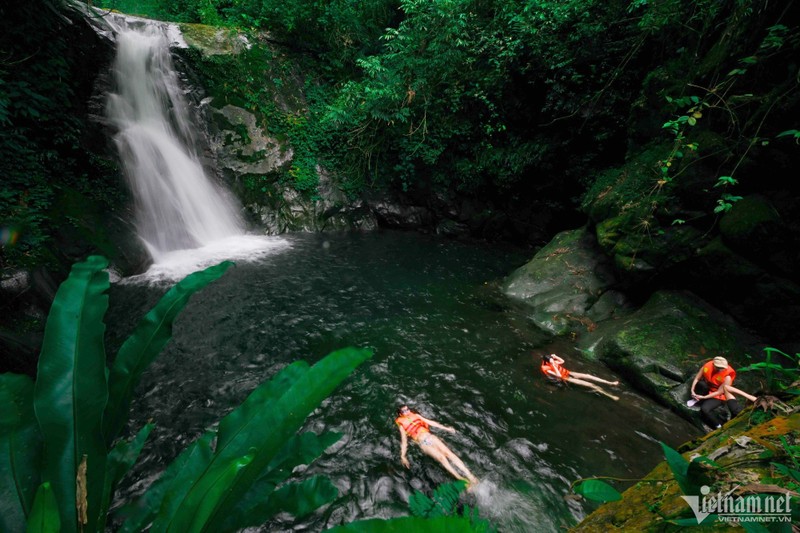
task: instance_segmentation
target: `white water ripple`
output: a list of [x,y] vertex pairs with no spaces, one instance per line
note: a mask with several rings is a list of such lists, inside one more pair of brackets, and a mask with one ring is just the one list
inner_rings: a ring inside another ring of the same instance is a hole
[[240,235],[218,240],[199,248],[171,251],[160,256],[158,262],[151,265],[147,271],[141,274],[121,279],[120,284],[138,284],[157,285],[173,283],[192,273],[214,265],[226,260],[237,262],[255,262],[271,255],[280,253],[291,248],[291,244],[286,238],[250,235]]

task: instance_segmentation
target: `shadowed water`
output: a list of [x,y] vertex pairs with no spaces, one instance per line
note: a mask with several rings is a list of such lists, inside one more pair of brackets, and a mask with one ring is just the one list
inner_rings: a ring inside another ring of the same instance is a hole
[[[123,482],[122,501],[140,494],[183,447],[244,399],[250,391],[294,359],[307,359],[311,364],[333,350],[345,346],[374,347],[375,353],[307,420],[306,429],[340,431],[344,436],[312,465],[294,474],[299,477],[323,473],[340,489],[337,501],[301,521],[282,514],[263,531],[320,530],[356,519],[408,515],[407,498],[413,490],[429,491],[449,478],[442,468],[411,445],[409,471],[399,462],[399,434],[392,421],[397,403],[408,402],[425,416],[457,428],[457,434],[439,434],[483,482],[465,499],[503,531],[555,531],[578,522],[594,505],[565,498],[574,479],[598,475],[637,478],[649,471],[661,458],[659,439],[675,447],[696,432],[688,423],[631,390],[625,383],[617,389],[623,400],[617,402],[581,389],[552,386],[542,379],[534,353],[557,352],[566,357],[568,369],[614,378],[604,366],[582,358],[567,339],[555,339],[533,328],[524,309],[504,298],[496,282],[529,258],[530,252],[478,244],[463,244],[415,234],[384,232],[361,235],[302,235],[286,237],[291,245],[251,263],[241,263],[194,297],[175,325],[173,340],[145,376],[137,392],[131,427],[137,429],[151,418],[158,424],[130,478]],[[126,283],[112,287],[109,327],[112,349],[166,289]]]

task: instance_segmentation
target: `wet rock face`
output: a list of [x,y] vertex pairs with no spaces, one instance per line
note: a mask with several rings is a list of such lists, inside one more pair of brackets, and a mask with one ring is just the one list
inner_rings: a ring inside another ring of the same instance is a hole
[[330,177],[324,169],[318,166],[317,171],[320,179],[317,198],[311,199],[304,196],[290,186],[278,182],[271,185],[268,196],[271,202],[266,206],[249,206],[254,212],[267,235],[276,235],[292,231],[318,232],[325,231],[370,231],[378,228],[378,223],[373,213],[365,203],[360,201],[350,201],[333,183]]
[[271,136],[258,125],[255,115],[244,109],[231,105],[226,105],[220,109],[211,107],[212,119],[215,126],[211,139],[210,146],[218,166],[223,172],[228,171],[236,176],[247,174],[267,174],[277,170],[291,161],[294,153],[291,147]]
[[374,203],[370,206],[381,224],[389,227],[405,229],[418,229],[432,225],[433,221],[433,215],[427,208],[420,206],[408,205],[404,205],[387,201],[380,201]]
[[[718,355],[725,356],[736,369],[751,364],[746,354],[761,355],[758,339],[744,332],[734,320],[689,291],[657,291],[637,310],[621,291],[615,290],[616,276],[610,261],[599,248],[591,233],[585,228],[560,233],[528,263],[511,274],[502,285],[507,295],[528,305],[532,322],[538,327],[557,334],[570,334],[577,339],[577,347],[587,356],[600,359],[635,387],[699,425],[697,413],[686,406],[691,382],[703,363]],[[752,391],[757,385],[747,373],[737,376],[737,387]]]
[[511,274],[502,286],[506,294],[531,306],[533,322],[539,327],[557,334],[567,333],[577,327],[594,328],[593,323],[610,318],[626,309],[627,303],[623,295],[611,289],[615,282],[615,277],[609,261],[599,250],[593,236],[584,228],[560,233],[529,262]]
[[[661,291],[655,293],[640,309],[618,320],[601,322],[594,331],[587,333],[580,338],[578,345],[586,354],[598,358],[625,377],[629,382],[661,403],[667,405],[687,418],[697,420],[695,411],[689,409],[685,403],[690,397],[688,387],[702,365],[717,355],[725,356],[735,369],[751,364],[746,355],[759,353],[758,340],[740,329],[732,319],[689,292]],[[745,391],[757,386],[752,377],[744,372],[736,377],[736,385]]]

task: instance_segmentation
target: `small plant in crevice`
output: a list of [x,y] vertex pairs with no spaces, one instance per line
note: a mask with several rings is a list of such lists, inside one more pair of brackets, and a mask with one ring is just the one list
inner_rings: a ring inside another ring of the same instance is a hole
[[792,355],[772,347],[764,347],[764,361],[754,363],[739,369],[739,372],[749,372],[758,371],[763,372],[766,380],[765,387],[768,392],[788,395],[793,397],[800,395],[800,352]]

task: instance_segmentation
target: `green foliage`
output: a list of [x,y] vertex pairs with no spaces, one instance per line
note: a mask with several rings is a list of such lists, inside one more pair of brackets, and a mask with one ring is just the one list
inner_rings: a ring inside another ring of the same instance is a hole
[[42,479],[51,483],[58,502],[62,526],[65,531],[76,531],[79,518],[74,502],[84,500],[90,530],[95,530],[101,504],[102,491],[92,490],[86,495],[78,495],[75,482],[79,469],[83,469],[86,487],[103,487],[107,453],[102,430],[103,413],[108,399],[103,317],[107,309],[109,282],[105,258],[93,256],[85,262],[74,265],[69,277],[59,288],[48,316],[39,364],[34,396],[34,406],[44,445]]
[[[153,426],[149,423],[130,441],[119,441],[110,451],[108,447],[124,424],[134,386],[144,370],[170,338],[172,323],[191,295],[222,275],[231,264],[227,262],[191,275],[171,289],[146,316],[119,351],[107,382],[103,316],[108,305],[106,259],[94,257],[76,265],[57,293],[47,322],[36,385],[25,376],[0,375],[0,398],[6,406],[0,419],[4,456],[0,462],[0,503],[4,530],[19,531],[27,524],[29,531],[103,531],[114,487],[134,464]],[[298,483],[285,483],[297,465],[310,463],[340,436],[332,433],[294,435],[306,418],[371,352],[366,350],[346,349],[334,352],[311,367],[301,361],[286,367],[272,380],[258,387],[245,402],[222,420],[218,426],[190,445],[141,498],[140,503],[123,511],[128,517],[122,530],[139,531],[149,526],[152,532],[172,528],[183,531],[228,531],[261,524],[279,512],[291,512],[301,516],[336,498],[337,491],[326,478],[314,477]]]
[[405,517],[385,520],[379,519],[374,519],[358,521],[326,530],[327,533],[406,533],[412,531],[416,533],[475,533],[487,530],[475,528],[469,519],[462,517],[444,516],[435,518]]
[[91,127],[83,114],[91,88],[86,82],[85,62],[93,60],[94,50],[78,50],[65,35],[86,37],[85,32],[94,33],[89,28],[75,23],[75,15],[62,1],[32,0],[3,7],[3,31],[0,38],[0,48],[3,52],[0,62],[0,173],[2,180],[0,191],[0,267],[53,264],[55,259],[50,251],[53,239],[66,226],[74,226],[75,222],[56,215],[68,191],[76,191],[95,202],[110,208],[119,206],[118,175],[87,141]]
[[439,485],[434,491],[431,499],[420,491],[415,491],[409,498],[409,507],[413,516],[426,517],[431,517],[452,515],[455,511],[461,494],[467,486],[466,482],[460,480]]
[[59,514],[59,508],[50,482],[44,482],[37,490],[33,506],[28,519],[26,533],[58,533],[61,529],[61,520]]
[[[159,483],[149,490],[164,491],[175,505],[167,509],[163,504],[154,520],[151,531],[160,531],[174,527],[180,530],[193,529],[198,511],[204,512],[203,526],[213,531],[237,529],[266,521],[278,510],[276,502],[282,501],[281,493],[271,496],[276,484],[262,482],[266,478],[276,479],[276,470],[280,465],[273,462],[282,452],[288,443],[298,443],[290,438],[302,425],[305,419],[355,367],[371,355],[370,351],[347,349],[333,353],[310,368],[303,362],[293,363],[272,380],[258,387],[244,403],[220,422],[216,448],[212,453],[194,454],[184,468],[200,474],[189,480],[177,478],[168,480],[166,489]],[[327,500],[335,495],[327,481],[296,487],[292,490],[311,501]],[[303,457],[307,450],[291,450],[293,458]],[[138,524],[145,523],[138,515],[128,518]],[[152,515],[153,507],[141,506],[142,511]],[[319,487],[326,491],[322,496],[311,493]],[[268,497],[274,500],[265,505],[261,502]],[[252,488],[258,489],[257,493],[247,495]],[[209,494],[218,494],[218,498],[209,498]],[[281,476],[287,471],[281,467]]]
[[621,494],[615,488],[601,480],[595,479],[588,479],[581,482],[574,487],[574,491],[579,494],[590,500],[601,502],[606,502],[617,501],[622,498]]
[[12,531],[25,522],[25,517],[31,513],[35,494],[39,483],[38,462],[41,452],[41,442],[33,410],[34,383],[26,376],[10,374],[0,374],[0,401],[4,407],[0,413],[0,449],[3,455],[0,459],[0,529],[4,531]]
[[675,450],[663,443],[661,445],[668,465],[673,473],[675,479],[684,494],[699,494],[700,487],[694,483],[689,479],[689,467],[690,463],[685,459]]
[[748,365],[738,370],[740,372],[763,371],[766,379],[766,390],[773,392],[785,392],[794,395],[800,395],[800,390],[795,385],[800,377],[800,353],[796,353],[791,355],[772,347],[766,347],[764,350],[764,361]]

